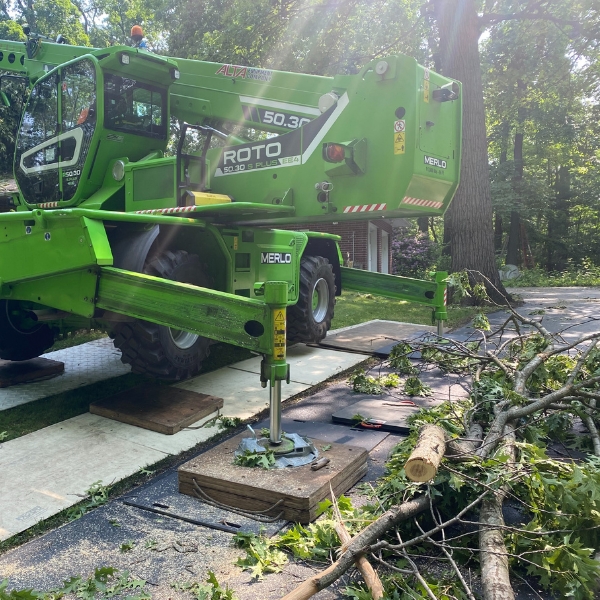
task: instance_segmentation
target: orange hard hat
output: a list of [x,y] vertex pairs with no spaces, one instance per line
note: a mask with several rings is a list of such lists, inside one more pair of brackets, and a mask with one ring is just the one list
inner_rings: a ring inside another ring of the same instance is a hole
[[131,37],[135,36],[139,36],[143,37],[143,32],[142,27],[138,25],[134,25],[131,29]]

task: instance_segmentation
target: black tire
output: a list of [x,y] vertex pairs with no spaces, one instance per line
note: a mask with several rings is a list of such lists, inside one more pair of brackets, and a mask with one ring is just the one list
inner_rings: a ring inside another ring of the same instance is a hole
[[[114,346],[122,351],[121,361],[126,364],[130,364],[133,372],[143,374],[162,379],[173,380],[185,379],[198,373],[203,360],[209,353],[210,339],[142,320],[115,324],[112,332]],[[204,287],[211,287],[211,283],[198,256],[182,251],[166,251],[147,260],[144,270],[146,274]]]
[[5,360],[18,361],[28,360],[39,356],[54,344],[54,334],[48,325],[37,323],[29,310],[20,309],[19,302],[7,300],[0,300],[0,358]]
[[287,337],[288,343],[305,342],[316,343],[321,341],[326,335],[334,315],[335,297],[335,282],[332,266],[327,259],[320,256],[305,256],[301,258],[300,273],[300,283],[299,298],[296,305],[288,307],[287,316]]

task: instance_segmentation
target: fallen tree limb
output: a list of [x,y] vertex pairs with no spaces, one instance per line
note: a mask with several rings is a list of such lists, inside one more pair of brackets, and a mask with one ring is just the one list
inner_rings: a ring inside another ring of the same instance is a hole
[[[383,598],[384,592],[383,586],[377,573],[364,555],[358,555],[355,560],[355,565],[361,574],[367,586],[371,593],[373,600],[378,600]],[[336,519],[335,528],[336,532],[342,543],[342,549],[345,550],[351,541],[351,537],[342,520],[341,521],[341,514],[339,519]]]
[[[373,600],[378,600],[382,598],[384,594],[384,588],[378,575],[364,555],[356,556],[355,565],[361,574],[367,586],[371,593]],[[340,553],[344,552],[351,541],[351,537],[344,523],[337,501],[330,483],[330,490],[333,508],[333,514],[335,518],[335,529],[342,544],[340,549]]]
[[446,450],[445,457],[456,462],[463,462],[474,458],[477,448],[481,445],[483,437],[483,429],[480,424],[476,423],[471,425],[466,438],[451,439],[446,442]]
[[353,537],[343,553],[332,565],[317,575],[310,578],[282,598],[282,600],[303,600],[312,596],[321,590],[326,588],[342,576],[354,563],[356,556],[364,553],[364,548],[370,546],[390,529],[400,522],[407,520],[428,509],[430,501],[427,496],[421,496],[391,508],[375,521]]
[[[501,506],[508,491],[508,486],[503,486],[494,494],[488,495],[481,503],[479,519],[480,524],[479,535],[481,578],[483,597],[487,600],[514,600],[514,593],[510,582],[507,551],[504,540],[504,520]],[[514,463],[516,459],[515,437],[513,426],[509,422],[505,427],[502,446],[504,454],[508,455],[510,463]]]

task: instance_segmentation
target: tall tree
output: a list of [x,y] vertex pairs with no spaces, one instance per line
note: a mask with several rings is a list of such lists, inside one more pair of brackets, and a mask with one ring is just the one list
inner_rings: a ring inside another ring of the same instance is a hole
[[475,0],[432,0],[434,14],[439,34],[439,53],[442,73],[463,83],[463,132],[461,182],[456,195],[445,216],[445,238],[449,244],[453,271],[468,269],[482,274],[486,281],[490,296],[496,302],[505,304],[507,295],[500,280],[495,259],[491,195],[487,150],[486,127],[482,80],[478,45],[481,32],[481,27]]
[[[573,54],[576,48],[581,52],[597,47],[599,28],[599,8],[592,0],[572,0],[566,3],[555,0],[487,0],[483,3],[484,13],[479,13],[480,5],[474,0],[431,0],[427,6],[433,16],[439,39],[439,61],[443,73],[463,82],[463,163],[460,186],[456,197],[446,215],[445,239],[450,243],[453,271],[468,268],[481,272],[491,282],[503,292],[495,264],[492,225],[491,195],[488,174],[484,101],[479,50],[479,40],[483,31],[506,21],[531,21],[554,24],[571,41],[565,49]],[[493,299],[500,302],[501,296],[492,290]]]

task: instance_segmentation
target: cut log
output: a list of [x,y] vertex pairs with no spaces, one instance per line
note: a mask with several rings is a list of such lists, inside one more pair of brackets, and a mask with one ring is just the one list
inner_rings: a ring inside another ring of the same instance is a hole
[[445,451],[445,432],[441,427],[434,425],[427,425],[422,428],[416,445],[405,465],[405,470],[407,477],[413,481],[420,482],[424,482],[429,481],[434,478]]

